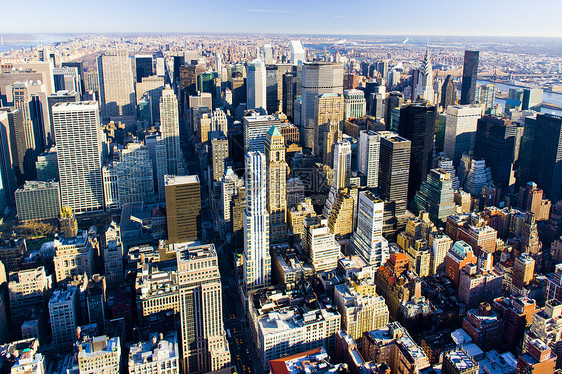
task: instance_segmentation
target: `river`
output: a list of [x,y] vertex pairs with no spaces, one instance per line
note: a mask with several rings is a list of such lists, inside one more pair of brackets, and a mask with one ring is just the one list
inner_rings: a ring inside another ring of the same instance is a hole
[[[543,102],[546,103],[562,106],[562,93],[547,92],[543,92]],[[509,92],[509,88],[517,88],[521,89],[523,87],[501,83],[494,83],[487,80],[478,80],[478,83],[483,85],[491,83],[497,87],[499,91],[505,92]],[[548,113],[557,115],[562,116],[562,110],[559,110],[541,107],[541,113]],[[495,104],[500,104],[503,108],[507,99],[495,98]]]

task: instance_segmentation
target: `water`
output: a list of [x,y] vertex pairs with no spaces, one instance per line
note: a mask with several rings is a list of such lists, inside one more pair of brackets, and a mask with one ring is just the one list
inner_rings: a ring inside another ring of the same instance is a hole
[[5,34],[1,35],[3,39],[3,44],[0,44],[0,53],[7,52],[11,51],[12,49],[16,50],[20,50],[23,48],[33,48],[39,45],[50,45],[54,43],[63,41],[67,40],[67,36],[56,34],[23,34],[19,35],[11,34]]
[[[562,106],[562,93],[547,92],[543,92],[543,102]],[[509,92],[509,88],[517,88],[521,89],[523,87],[501,83],[494,83],[487,80],[478,80],[478,83],[482,85],[492,83],[497,87],[499,91],[505,92]],[[557,115],[562,116],[562,110],[559,110],[541,107],[540,113],[548,113]],[[495,100],[495,104],[500,104],[503,108],[507,99],[497,98]]]

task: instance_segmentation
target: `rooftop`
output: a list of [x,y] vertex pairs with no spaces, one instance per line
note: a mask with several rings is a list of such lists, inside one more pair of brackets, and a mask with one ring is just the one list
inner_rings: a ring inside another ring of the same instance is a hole
[[173,175],[165,175],[164,178],[164,182],[166,186],[176,185],[191,184],[199,183],[199,177],[196,175],[179,176]]

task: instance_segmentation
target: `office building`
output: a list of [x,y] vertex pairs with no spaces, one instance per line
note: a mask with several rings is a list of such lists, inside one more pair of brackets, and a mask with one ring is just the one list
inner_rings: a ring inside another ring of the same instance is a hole
[[465,242],[461,240],[456,241],[447,254],[445,258],[445,273],[452,281],[455,287],[457,287],[459,283],[461,269],[465,267],[468,263],[476,264],[477,260],[473,252],[472,247]]
[[548,300],[554,299],[558,300],[562,302],[562,264],[557,264],[553,273],[548,277],[547,281],[547,285],[545,295],[545,299]]
[[342,327],[354,340],[358,340],[362,339],[364,333],[385,327],[389,321],[389,313],[384,299],[373,290],[361,292],[356,289],[355,284],[340,284],[335,286],[334,291],[334,301],[342,318]]
[[300,40],[294,40],[292,41],[291,42],[291,51],[290,60],[293,65],[301,65],[305,63],[306,61],[306,53],[304,49]]
[[68,206],[76,213],[92,212],[103,210],[104,204],[101,163],[102,159],[102,138],[98,106],[98,102],[79,102],[77,103],[58,103],[53,108],[53,119],[55,134],[57,141],[57,158],[59,170],[59,176],[61,195],[61,206]]
[[272,126],[280,127],[281,122],[277,116],[271,115],[260,115],[254,112],[249,116],[244,116],[243,119],[244,145],[244,152],[254,151],[255,152],[265,152],[265,147],[264,149],[266,135]]
[[246,207],[244,211],[244,261],[243,265],[244,287],[246,292],[263,287],[267,287],[271,282],[271,260],[269,252],[270,234],[270,226],[269,214],[267,210],[267,195],[266,156],[260,152],[247,152],[245,161],[246,169],[245,177],[246,193]]
[[337,132],[342,128],[344,116],[344,99],[341,94],[329,93],[316,96],[314,104],[314,122],[315,138],[312,150],[315,155],[322,157],[326,154],[331,154],[331,150],[330,147],[333,147],[333,139],[325,135],[333,128],[332,132]]
[[9,274],[8,285],[8,293],[10,304],[10,308],[11,322],[15,329],[19,329],[22,323],[30,318],[34,315],[38,315],[43,308],[51,293],[53,280],[51,275],[47,276],[44,266],[41,266],[36,268],[24,270],[15,270]]
[[406,207],[408,199],[408,191],[410,167],[411,142],[405,138],[391,132],[379,132],[381,137],[380,152],[379,190],[380,196],[383,200],[394,202],[396,206],[394,216],[403,216],[406,212]]
[[453,244],[453,242],[451,238],[441,231],[435,231],[429,234],[428,246],[431,248],[430,273],[432,275],[445,273],[445,261],[447,254],[451,248]]
[[59,182],[54,182],[26,181],[25,184],[16,190],[15,195],[16,207],[19,221],[39,220],[57,218],[60,211],[60,201]]
[[53,68],[53,76],[54,82],[55,92],[63,90],[64,91],[73,91],[82,94],[82,81],[80,73],[78,68],[74,67],[62,67],[57,67]]
[[192,241],[196,241],[201,239],[201,196],[199,179],[197,175],[179,176],[169,175],[165,175],[164,178],[166,202],[166,211],[168,234],[168,242],[171,244]]
[[266,134],[265,143],[265,153],[267,168],[267,208],[269,215],[270,237],[270,243],[277,243],[286,241],[287,237],[287,195],[286,186],[287,182],[288,166],[285,160],[285,150],[284,139],[279,130],[279,127],[272,126]]
[[462,346],[445,352],[443,356],[442,371],[440,371],[444,374],[479,374],[479,364]]
[[545,307],[539,310],[533,315],[531,324],[525,335],[522,347],[523,352],[528,351],[528,347],[534,339],[539,339],[548,345],[556,355],[556,368],[562,368],[562,302],[556,299],[551,299],[545,302]]
[[535,261],[530,254],[526,253],[522,253],[515,259],[512,271],[512,284],[515,289],[521,290],[530,284],[534,277],[535,271]]
[[463,319],[462,328],[483,351],[487,351],[498,347],[502,338],[503,323],[504,323],[499,314],[494,311],[489,302],[484,302],[480,304],[477,304],[478,308],[468,310],[466,317]]
[[95,240],[83,233],[81,236],[66,238],[57,238],[54,242],[55,256],[53,260],[54,264],[54,270],[57,283],[66,282],[77,276],[87,273],[91,277],[94,273],[94,253],[96,253],[98,244]]
[[429,48],[427,48],[426,53],[418,74],[417,84],[415,85],[414,96],[414,100],[420,99],[420,98],[425,100],[432,104],[436,105],[435,95],[433,85],[433,71],[430,57],[429,56]]
[[478,106],[462,106],[456,105],[447,107],[446,124],[444,146],[444,151],[448,157],[452,159],[455,166],[458,167],[463,154],[472,155],[474,149],[477,129],[477,125],[482,113],[482,108]]
[[[491,302],[501,295],[503,275],[499,273],[496,269],[487,268],[471,263],[469,263],[461,269],[459,280],[459,286],[458,290],[459,298],[466,304],[468,308],[475,308],[483,302]],[[487,256],[492,256],[488,252]]]
[[456,91],[452,76],[448,74],[444,81],[442,86],[441,97],[441,107],[445,110],[456,102]]
[[474,103],[476,99],[476,86],[478,77],[477,77],[479,58],[479,51],[465,51],[464,60],[462,82],[460,105],[466,105]]
[[98,57],[97,62],[99,83],[101,118],[105,121],[120,121],[128,124],[132,124],[136,116],[136,104],[134,80],[131,60],[127,51],[123,50],[118,50],[114,51],[106,52]]
[[138,83],[142,82],[142,79],[153,75],[153,55],[135,55],[134,60],[135,60],[136,78],[136,82]]
[[341,256],[341,247],[335,239],[334,233],[328,228],[326,220],[321,220],[320,224],[313,215],[309,218],[304,220],[304,230],[301,243],[303,248],[316,272],[329,271],[335,269],[338,261]]
[[343,90],[344,102],[344,120],[347,120],[351,118],[358,118],[364,116],[366,113],[366,100],[363,91],[356,89]]
[[83,338],[83,340],[78,342],[78,351],[77,355],[79,374],[93,374],[97,373],[112,374],[117,374],[121,373],[121,346],[119,337],[110,338],[105,336],[87,337]]
[[485,160],[478,160],[469,158],[465,158],[469,161],[469,169],[468,173],[464,182],[464,190],[469,193],[476,197],[484,196],[483,188],[493,186],[493,177],[490,168],[486,164]]
[[76,341],[76,329],[78,326],[77,305],[78,301],[78,288],[73,286],[63,290],[55,290],[52,295],[48,304],[50,321],[53,339],[53,343],[57,351],[62,352],[70,351]]
[[450,215],[455,214],[455,206],[452,185],[451,175],[442,169],[431,169],[426,181],[422,182],[420,189],[416,194],[414,198],[414,203],[415,209],[419,212],[424,211],[428,212],[431,219],[435,221],[444,221]]
[[[250,324],[260,362],[264,370],[268,367],[268,362],[288,355],[294,352],[306,351],[324,346],[328,352],[333,352],[335,348],[335,337],[341,326],[341,316],[328,300],[320,300],[316,298],[308,299],[312,302],[305,304],[305,299],[311,296],[299,297],[299,290],[289,291],[283,288],[278,287],[254,291],[250,295],[249,306]],[[280,297],[286,299],[288,303],[280,304],[276,302]],[[279,344],[282,340],[283,344]]]
[[179,117],[178,110],[178,101],[176,96],[171,88],[167,87],[162,91],[162,96],[160,99],[160,131],[162,139],[165,145],[167,165],[167,174],[180,175],[184,174],[183,156],[181,151],[180,142]]
[[159,109],[160,100],[164,86],[164,77],[160,76],[149,76],[147,77],[142,77],[141,80],[136,83],[136,95],[137,105],[140,105],[140,103],[143,98],[148,100],[150,111],[150,121],[147,125],[149,126],[160,122],[160,107]]
[[388,241],[382,236],[383,228],[383,220],[384,202],[376,197],[374,194],[368,191],[359,192],[357,219],[357,227],[351,238],[349,244],[354,253],[361,256],[367,263],[375,268],[384,265],[389,256]]
[[253,62],[248,64],[247,69],[246,94],[247,100],[247,109],[261,109],[265,111],[267,107],[266,86],[266,68],[264,62],[258,61]]
[[526,88],[523,90],[522,105],[521,110],[531,110],[540,111],[540,107],[543,102],[543,88]]
[[360,131],[359,142],[359,170],[366,179],[366,187],[370,188],[374,188],[378,187],[380,155],[380,144],[381,140],[379,134],[371,130]]
[[552,373],[555,369],[557,361],[557,356],[545,342],[539,339],[533,339],[527,346],[527,351],[518,356],[516,373]]
[[182,367],[184,373],[206,373],[222,369],[230,365],[231,358],[223,324],[222,299],[222,288],[218,263],[218,257],[214,244],[204,245],[182,243],[173,246],[177,256],[179,287],[179,296],[182,344]]
[[323,94],[343,94],[343,65],[339,64],[325,63],[308,63],[303,65],[301,96],[302,96],[301,115],[300,123],[301,127],[301,139],[303,147],[307,148],[314,149],[315,135],[317,131],[315,127],[316,97]]
[[130,347],[128,362],[129,374],[179,374],[179,352],[176,332],[172,332],[164,336],[163,334],[153,335],[149,341],[144,341]]
[[411,154],[409,170],[408,200],[413,200],[415,193],[420,187],[421,183],[425,180],[432,166],[432,159],[436,113],[436,107],[426,102],[417,102],[400,108],[400,120],[398,133],[402,137],[411,141]]
[[46,182],[56,180],[58,180],[59,176],[56,148],[54,147],[37,156],[38,157],[35,165],[37,173],[37,180]]
[[53,114],[52,108],[56,103],[63,102],[76,102],[80,101],[80,93],[73,91],[57,91],[56,93],[52,94],[47,97],[47,105],[49,110],[50,122],[50,128],[47,129],[45,134],[48,147],[54,144],[55,140],[54,135],[55,137]]

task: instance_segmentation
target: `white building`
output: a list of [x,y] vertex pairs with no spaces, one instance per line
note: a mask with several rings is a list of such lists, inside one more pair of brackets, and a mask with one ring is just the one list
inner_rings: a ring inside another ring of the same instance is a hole
[[78,347],[78,365],[80,374],[92,374],[96,373],[111,374],[120,374],[121,358],[121,349],[119,337],[108,338],[107,336],[97,336],[99,337],[88,338],[80,343]]
[[162,91],[162,96],[160,100],[160,131],[162,139],[164,142],[166,151],[167,169],[165,174],[176,175],[183,175],[184,171],[183,158],[180,145],[179,114],[178,111],[178,100],[173,90],[168,86]]
[[97,58],[97,62],[99,82],[99,89],[102,118],[108,120],[122,121],[128,124],[134,122],[136,115],[136,103],[134,79],[131,60],[127,51],[120,50],[110,52],[106,52]]
[[266,205],[267,195],[266,156],[260,152],[248,152],[245,159],[246,171],[245,175],[246,193],[246,208],[244,212],[244,236],[243,271],[245,292],[259,288],[269,286],[271,282],[271,260],[269,250],[270,237],[269,216]]
[[343,90],[344,102],[344,120],[347,120],[351,118],[358,118],[364,116],[366,113],[366,100],[363,91],[356,89]]
[[253,113],[249,116],[243,117],[244,147],[244,152],[254,151],[265,152],[265,139],[267,133],[272,126],[280,126],[281,122],[278,117],[271,115],[260,115]]
[[247,102],[247,109],[261,109],[266,110],[266,68],[264,62],[258,60],[247,64],[247,80],[246,84]]
[[128,364],[129,374],[179,374],[179,352],[176,332],[172,332],[165,336],[161,334],[158,336],[153,336],[150,341],[142,342],[130,346]]
[[342,256],[341,252],[341,248],[334,235],[329,229],[327,225],[327,220],[323,219],[320,224],[313,224],[309,225],[309,222],[305,220],[305,231],[302,240],[302,245],[310,260],[316,272],[328,271],[336,268],[338,261]]
[[103,136],[100,126],[98,103],[92,100],[91,102],[60,103],[53,105],[53,118],[55,134],[57,141],[57,160],[59,168],[61,195],[61,206],[70,207],[76,214],[103,210],[104,202],[102,175],[102,140]]
[[71,238],[66,238],[58,237],[54,242],[55,255],[53,259],[56,279],[57,283],[69,280],[73,277],[87,273],[91,277],[94,273],[94,245],[98,243],[84,233],[79,233],[77,237]]
[[370,130],[364,130],[360,132],[359,145],[359,168],[362,175],[366,177],[366,186],[369,188],[374,188],[378,187],[379,162],[380,152],[380,135],[374,131]]
[[389,256],[388,241],[382,236],[383,222],[384,202],[368,191],[361,191],[359,195],[357,221],[357,227],[350,240],[349,244],[354,252],[364,258],[367,263],[377,268],[384,265]]
[[306,56],[305,51],[300,40],[294,40],[292,41],[291,42],[291,55],[290,60],[293,65],[302,65],[305,61],[306,63]]
[[444,146],[444,151],[448,157],[453,160],[454,165],[458,166],[463,153],[471,155],[474,149],[477,126],[478,119],[482,116],[482,108],[479,106],[467,105],[463,106],[459,105],[454,105],[447,108],[445,135]]

